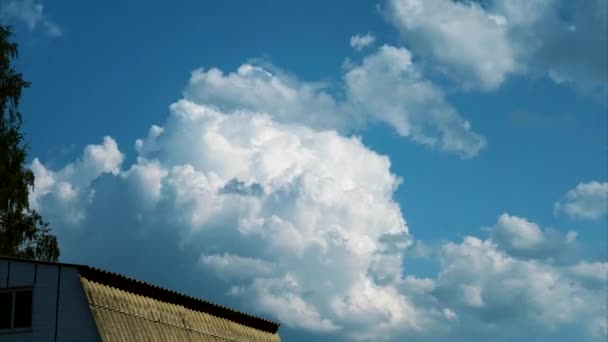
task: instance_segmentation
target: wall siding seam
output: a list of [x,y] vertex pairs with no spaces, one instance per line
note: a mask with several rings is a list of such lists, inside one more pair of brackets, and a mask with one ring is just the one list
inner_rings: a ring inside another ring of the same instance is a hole
[[61,274],[62,267],[58,265],[57,284],[56,305],[55,320],[55,324],[54,341],[57,342],[58,328],[58,319],[60,294]]
[[9,284],[11,269],[11,260],[8,260],[7,271],[6,288],[9,288]]

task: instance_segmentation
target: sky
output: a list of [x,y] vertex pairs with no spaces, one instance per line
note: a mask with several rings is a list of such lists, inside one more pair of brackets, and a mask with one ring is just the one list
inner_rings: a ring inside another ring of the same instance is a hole
[[12,25],[21,52],[15,66],[32,85],[22,96],[23,129],[29,148],[28,164],[37,178],[29,202],[49,222],[60,243],[62,261],[97,266],[277,321],[283,341],[605,341],[608,334],[608,65],[608,0],[509,0],[233,1],[71,1],[1,0],[0,22]]

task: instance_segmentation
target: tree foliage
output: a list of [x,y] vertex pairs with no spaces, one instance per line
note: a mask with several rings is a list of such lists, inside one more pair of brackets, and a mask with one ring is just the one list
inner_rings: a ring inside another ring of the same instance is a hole
[[29,192],[34,188],[34,176],[31,170],[26,167],[27,147],[24,143],[21,131],[22,117],[18,109],[19,102],[22,90],[28,87],[29,83],[23,79],[22,75],[13,69],[12,63],[18,56],[17,43],[11,42],[12,32],[10,27],[0,26],[0,255],[52,261],[56,261],[60,255],[57,240],[39,214],[29,206]]

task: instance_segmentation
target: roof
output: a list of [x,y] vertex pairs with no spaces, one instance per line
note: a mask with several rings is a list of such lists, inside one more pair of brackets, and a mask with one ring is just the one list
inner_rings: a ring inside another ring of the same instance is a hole
[[195,310],[176,304],[163,301],[95,282],[84,277],[80,278],[102,341],[177,341],[231,341],[276,342],[281,341],[278,334],[257,329],[202,311]]
[[153,341],[281,341],[277,331],[280,324],[265,319],[244,313],[203,300],[133,279],[120,274],[110,272],[84,265],[59,263],[6,257],[1,258],[10,260],[58,265],[77,268],[81,277],[81,283],[85,292],[90,308],[103,340],[120,341],[142,340]]

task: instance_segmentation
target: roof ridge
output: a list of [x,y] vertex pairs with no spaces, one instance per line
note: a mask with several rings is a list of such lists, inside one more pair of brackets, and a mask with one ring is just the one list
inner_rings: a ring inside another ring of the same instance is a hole
[[[163,301],[169,302],[199,311],[203,311],[232,321],[241,324],[272,333],[276,333],[280,324],[276,322],[257,316],[240,311],[234,309],[183,293],[130,277],[117,273],[86,265],[79,265],[78,269],[83,277],[102,284],[113,286],[126,291]],[[128,286],[136,284],[140,286]],[[173,298],[163,295],[169,295]]]

